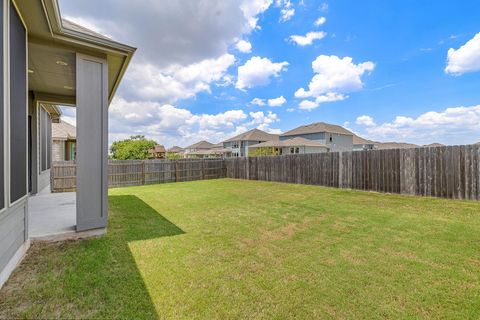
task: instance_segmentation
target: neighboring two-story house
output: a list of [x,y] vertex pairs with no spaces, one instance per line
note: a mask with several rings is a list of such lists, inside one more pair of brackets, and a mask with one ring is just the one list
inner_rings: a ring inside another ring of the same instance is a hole
[[298,154],[324,153],[329,151],[329,148],[324,144],[316,141],[303,138],[299,137],[289,139],[285,140],[279,140],[263,142],[255,145],[249,146],[250,153],[259,148],[270,150],[267,154],[279,155]]
[[353,134],[341,126],[320,122],[311,124],[298,127],[279,136],[281,141],[287,140],[298,137],[315,141],[329,148],[331,152],[353,151]]
[[279,136],[274,134],[270,134],[264,131],[257,129],[253,129],[246,132],[231,138],[223,142],[223,147],[226,151],[227,157],[248,157],[248,152],[249,146],[255,145],[263,142],[270,141],[279,141]]

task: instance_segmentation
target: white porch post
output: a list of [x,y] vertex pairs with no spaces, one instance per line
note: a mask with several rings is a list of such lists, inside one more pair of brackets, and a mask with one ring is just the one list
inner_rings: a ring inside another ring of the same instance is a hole
[[76,160],[77,168],[76,214],[77,218],[77,232],[107,227],[108,195],[107,157],[108,153],[108,102],[107,98],[108,92],[107,86],[108,70],[106,60],[77,53],[76,62],[76,95],[77,117],[77,156]]

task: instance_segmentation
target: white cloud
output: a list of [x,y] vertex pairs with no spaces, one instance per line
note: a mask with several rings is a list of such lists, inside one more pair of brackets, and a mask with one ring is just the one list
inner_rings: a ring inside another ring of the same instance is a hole
[[[357,64],[354,64],[351,57],[340,58],[334,55],[330,56],[320,55],[312,64],[312,68],[315,74],[310,82],[307,91],[303,88],[298,89],[295,93],[295,97],[304,99],[309,98],[314,98],[317,105],[324,102],[330,102],[343,100],[349,97],[345,93],[361,90],[364,85],[361,78],[364,74],[370,72],[375,68],[375,64],[369,61]],[[312,102],[303,104],[306,110],[314,108]]]
[[271,132],[279,130],[270,127],[280,120],[275,113],[252,112],[248,114],[241,110],[230,110],[214,114],[195,114],[186,109],[167,104],[161,104],[154,102],[148,102],[128,101],[122,98],[115,98],[109,109],[110,126],[109,134],[110,142],[136,134],[143,134],[167,146],[180,145],[185,146],[203,139],[213,142],[221,141],[229,137],[255,127]]
[[319,26],[320,26],[326,23],[326,18],[322,16],[323,17],[319,17],[314,23],[314,25],[318,27]]
[[286,112],[293,112],[296,110],[293,108],[288,108],[287,107]]
[[243,53],[250,53],[252,48],[252,47],[251,43],[245,40],[241,40],[237,42],[236,45],[237,50],[238,50]]
[[269,83],[271,77],[279,77],[281,71],[285,71],[288,64],[286,61],[278,63],[274,63],[267,58],[263,58],[256,56],[254,56],[243,65],[238,68],[238,75],[236,84],[236,88],[243,90],[246,88],[251,88],[257,86],[265,85]]
[[281,97],[270,99],[268,99],[268,105],[271,107],[277,107],[281,106],[285,104],[287,100],[282,96],[279,96]]
[[261,106],[265,106],[265,104],[266,104],[264,99],[258,98],[254,98],[250,103],[254,105]]
[[232,81],[226,73],[228,69],[235,61],[234,55],[226,54],[216,59],[210,59],[186,66],[176,65],[172,65],[167,68],[160,69],[150,64],[136,64],[132,65],[123,82],[130,87],[130,93],[139,99],[155,99],[162,103],[173,103],[180,99],[184,99],[193,97],[198,93],[203,91],[210,92],[210,87],[211,83],[223,80],[222,86],[232,82]]
[[301,109],[310,111],[320,106],[320,104],[328,102],[342,101],[348,98],[348,96],[342,94],[331,92],[326,93],[315,98],[315,101],[308,100],[304,100],[300,102],[299,107]]
[[304,100],[299,103],[299,108],[303,110],[312,110],[318,107],[320,105],[314,101],[306,100]]
[[275,4],[276,4],[277,7],[281,7],[280,13],[280,17],[279,21],[281,22],[285,22],[291,19],[295,14],[295,10],[290,0],[276,0]]
[[480,31],[474,37],[461,47],[458,49],[449,48],[447,56],[447,65],[444,71],[449,74],[460,75],[470,72],[480,71]]
[[323,39],[326,35],[326,33],[322,31],[318,31],[320,32],[308,32],[305,36],[297,35],[293,35],[289,37],[290,40],[300,46],[305,46],[312,45],[313,41]]
[[[247,19],[249,27],[252,29],[258,28],[258,16],[267,10],[272,4],[272,0],[244,0],[241,5],[241,8],[244,14]],[[208,1],[206,4],[209,5]]]
[[403,116],[398,116],[392,121],[369,127],[365,130],[371,138],[381,140],[411,141],[421,144],[427,144],[433,142],[441,142],[447,144],[465,144],[477,142],[480,138],[480,105],[477,106],[448,108],[442,111],[430,111],[422,114],[416,118]]
[[278,129],[274,129],[270,127],[274,123],[279,121],[277,114],[273,113],[270,110],[266,115],[263,111],[260,111],[256,112],[250,112],[249,114],[252,119],[248,124],[247,122],[247,126],[253,126],[261,130],[271,133],[279,133],[282,132]]
[[356,122],[356,124],[367,126],[375,126],[375,124],[374,119],[370,116],[366,115],[362,115],[362,116],[357,117]]

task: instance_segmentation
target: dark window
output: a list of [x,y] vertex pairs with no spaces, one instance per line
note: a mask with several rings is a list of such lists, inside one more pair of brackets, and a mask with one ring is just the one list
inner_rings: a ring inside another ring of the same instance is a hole
[[[4,164],[4,139],[5,135],[4,120],[4,90],[4,85],[3,54],[3,50],[0,50],[0,134],[1,132],[0,141],[0,209],[5,208],[4,189],[5,185]],[[0,5],[0,43],[4,44],[3,43],[3,5]]]
[[26,31],[22,23],[20,18],[13,5],[11,5],[10,16],[10,151],[10,178],[10,191],[12,203],[26,195],[27,191],[27,106],[26,95],[27,91],[26,72]]

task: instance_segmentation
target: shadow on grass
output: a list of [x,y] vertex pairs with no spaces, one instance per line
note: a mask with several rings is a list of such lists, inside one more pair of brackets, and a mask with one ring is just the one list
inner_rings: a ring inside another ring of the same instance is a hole
[[33,245],[25,260],[0,292],[0,318],[122,318],[149,319],[158,317],[154,306],[138,268],[128,246],[130,242],[173,236],[183,234],[182,230],[136,196],[109,196],[109,222],[107,235],[101,238],[81,241]]

